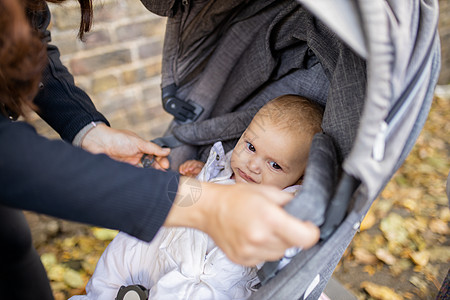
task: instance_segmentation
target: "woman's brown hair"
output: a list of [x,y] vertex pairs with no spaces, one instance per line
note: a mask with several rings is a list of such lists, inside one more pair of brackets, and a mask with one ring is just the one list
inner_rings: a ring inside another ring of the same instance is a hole
[[[25,106],[33,107],[32,100],[37,92],[41,74],[46,62],[46,49],[40,40],[36,31],[31,29],[25,15],[25,9],[29,12],[37,12],[45,9],[46,0],[0,0],[0,113],[13,118],[23,115]],[[90,30],[92,22],[92,0],[77,0],[80,4],[81,14],[81,18],[79,32],[78,36],[82,39],[85,32]],[[48,0],[48,2],[61,3],[66,0]]]
[[[78,0],[80,7],[81,17],[79,30],[78,37],[82,40],[84,36],[84,33],[88,32],[91,29],[93,16],[93,7],[92,0]],[[59,4],[67,0],[25,0],[27,10],[32,11],[36,11],[45,9],[45,3],[48,2],[55,3]]]
[[0,0],[0,112],[5,115],[12,117],[23,115],[25,106],[32,106],[32,100],[37,91],[40,78],[45,62],[46,53],[45,48],[35,32],[31,28],[25,16],[24,8],[21,1],[13,0]]

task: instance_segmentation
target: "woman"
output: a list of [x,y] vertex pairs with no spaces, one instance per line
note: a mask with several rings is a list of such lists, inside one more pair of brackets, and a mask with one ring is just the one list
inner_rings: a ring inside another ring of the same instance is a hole
[[[319,237],[317,226],[293,218],[283,211],[282,207],[291,197],[274,188],[239,184],[229,187],[200,182],[182,177],[173,172],[139,168],[119,161],[123,160],[135,165],[143,153],[158,154],[161,165],[168,166],[164,158],[168,153],[130,133],[109,128],[106,120],[95,108],[85,93],[74,86],[73,79],[60,62],[57,48],[49,45],[43,46],[35,30],[30,29],[21,2],[16,0],[0,0],[0,245],[0,284],[2,296],[6,299],[53,299],[46,275],[38,256],[32,246],[30,232],[22,213],[16,209],[24,209],[72,220],[121,230],[149,242],[161,226],[185,226],[206,231],[233,262],[249,265],[281,257],[286,249],[292,247],[311,247]],[[27,108],[36,109],[46,121],[60,133],[64,140],[71,142],[78,137],[84,149],[97,153],[104,152],[117,161],[103,154],[95,155],[62,141],[52,141],[38,135],[28,123],[11,121],[20,115],[26,116]],[[26,1],[28,18],[46,44],[50,38],[48,31],[49,13],[45,1]],[[80,0],[82,15],[80,36],[89,29],[92,9],[91,2]]]

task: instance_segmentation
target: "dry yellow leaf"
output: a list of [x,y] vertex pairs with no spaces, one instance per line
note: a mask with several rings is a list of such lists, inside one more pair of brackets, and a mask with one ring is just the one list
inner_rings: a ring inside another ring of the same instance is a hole
[[85,281],[81,275],[81,274],[72,269],[68,268],[67,268],[64,274],[63,281],[69,286],[73,288],[83,288],[85,285]]
[[402,295],[407,299],[413,299],[414,296],[415,295],[409,292],[407,292]]
[[410,255],[414,263],[419,266],[425,266],[428,262],[430,258],[430,252],[426,250],[423,251],[415,252]]
[[398,276],[399,275],[406,270],[410,269],[411,268],[413,264],[410,260],[411,259],[400,259],[396,264],[389,266],[389,268],[391,272],[394,276]]
[[418,205],[417,201],[413,199],[409,198],[400,201],[400,205],[404,207],[410,211],[414,212],[417,209]]
[[429,249],[430,253],[430,261],[437,262],[445,263],[450,262],[450,246],[443,246],[437,245],[439,246],[434,246]]
[[63,281],[65,270],[65,269],[63,266],[59,265],[53,265],[47,272],[48,277],[50,280],[57,281]]
[[446,222],[450,222],[450,208],[446,207],[442,208],[439,212],[439,219],[440,219]]
[[375,254],[377,258],[383,262],[388,265],[394,265],[397,261],[397,260],[388,250],[381,248],[379,250],[378,248]]
[[118,231],[104,228],[92,228],[92,232],[94,236],[98,239],[103,241],[110,240],[111,240],[117,235]]
[[371,228],[375,224],[377,219],[372,209],[368,211],[368,212],[364,218],[360,226],[360,231],[363,231]]
[[52,267],[57,264],[57,259],[55,254],[53,253],[43,253],[40,258],[42,263],[44,266],[46,270],[48,270]]
[[98,242],[99,241],[91,237],[80,237],[78,244],[79,248],[80,246],[81,251],[88,253],[92,251],[96,243],[97,244]]
[[427,294],[428,290],[427,285],[425,281],[416,276],[411,276],[411,278],[409,280],[413,285],[420,289],[420,290],[423,294]]
[[375,268],[371,265],[368,265],[364,266],[363,270],[370,275],[371,275],[375,274],[376,270],[376,268]]
[[66,300],[67,298],[67,296],[65,295],[66,294],[60,291],[55,291],[53,294],[55,300]]
[[408,232],[404,226],[404,218],[396,213],[391,212],[387,217],[382,220],[379,227],[388,241],[393,242],[404,245],[408,242]]
[[435,233],[444,235],[449,234],[450,231],[448,226],[447,222],[444,221],[439,219],[432,219],[429,224],[429,227],[431,231]]
[[394,290],[388,287],[380,285],[378,285],[374,283],[366,281],[363,281],[360,286],[372,297],[376,299],[383,300],[402,300],[404,299],[401,295],[397,294]]
[[377,262],[377,258],[371,252],[364,248],[356,248],[353,250],[353,254],[357,263],[369,265],[375,264]]

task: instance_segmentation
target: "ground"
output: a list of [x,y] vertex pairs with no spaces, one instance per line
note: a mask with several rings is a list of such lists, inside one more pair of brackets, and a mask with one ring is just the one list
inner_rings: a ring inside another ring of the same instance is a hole
[[[341,282],[360,299],[434,299],[442,282],[450,267],[450,230],[448,224],[450,220],[450,212],[445,191],[445,182],[450,168],[450,99],[448,95],[435,97],[430,114],[424,129],[410,155],[372,206],[361,227],[361,232],[356,235],[335,271],[334,277]],[[31,213],[27,213],[35,245],[48,272],[56,300],[66,299],[72,295],[83,293],[85,284],[93,272],[97,260],[116,232],[100,228],[95,228]]]

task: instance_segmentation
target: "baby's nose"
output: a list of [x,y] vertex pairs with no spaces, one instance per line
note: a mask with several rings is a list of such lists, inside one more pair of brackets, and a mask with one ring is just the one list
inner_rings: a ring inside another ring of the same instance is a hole
[[260,163],[258,159],[259,158],[251,158],[248,162],[247,166],[249,170],[250,171],[254,173],[259,174],[261,169],[260,167]]

